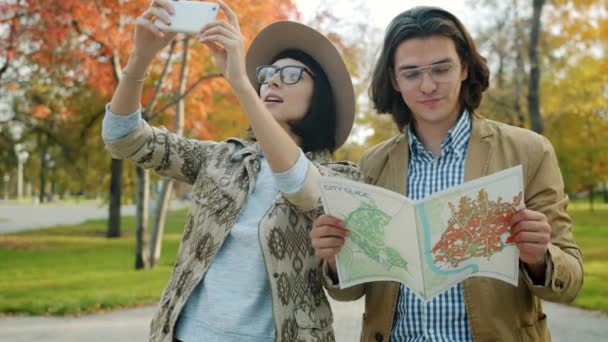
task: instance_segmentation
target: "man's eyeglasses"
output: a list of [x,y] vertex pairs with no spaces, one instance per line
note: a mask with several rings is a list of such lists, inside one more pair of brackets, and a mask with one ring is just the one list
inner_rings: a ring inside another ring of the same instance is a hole
[[458,69],[453,62],[444,62],[415,68],[399,70],[397,73],[396,78],[397,82],[402,84],[407,89],[416,87],[420,85],[425,72],[429,74],[433,81],[440,83],[449,82],[454,80],[457,73],[455,71]]
[[298,82],[301,78],[303,72],[305,72],[311,76],[312,79],[313,75],[306,67],[300,66],[287,65],[282,67],[278,67],[273,65],[265,65],[257,67],[256,72],[256,79],[258,84],[264,84],[268,83],[271,78],[278,72],[279,72],[281,82],[285,84],[294,84]]

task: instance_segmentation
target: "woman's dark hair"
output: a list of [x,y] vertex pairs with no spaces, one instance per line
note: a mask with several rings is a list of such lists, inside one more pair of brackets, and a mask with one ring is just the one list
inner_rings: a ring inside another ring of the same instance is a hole
[[[316,60],[303,51],[290,49],[281,52],[272,59],[271,64],[278,60],[288,58],[296,60],[304,64],[313,73],[313,92],[310,105],[303,118],[289,122],[288,123],[292,131],[301,138],[301,149],[305,152],[327,151],[334,152],[336,145],[335,139],[336,135],[336,103],[330,83],[325,72]],[[257,90],[259,95],[260,87],[258,86]]]
[[426,38],[436,35],[448,37],[454,42],[462,67],[467,67],[468,72],[466,80],[462,84],[459,98],[461,110],[467,109],[472,114],[481,102],[483,92],[489,87],[489,71],[485,58],[480,55],[471,36],[460,21],[452,14],[440,8],[422,6],[410,9],[400,14],[392,20],[387,29],[381,54],[374,68],[369,92],[375,109],[380,113],[390,113],[401,132],[412,121],[412,113],[403,100],[401,94],[393,88],[394,72],[394,56],[396,50],[402,42],[415,38]]

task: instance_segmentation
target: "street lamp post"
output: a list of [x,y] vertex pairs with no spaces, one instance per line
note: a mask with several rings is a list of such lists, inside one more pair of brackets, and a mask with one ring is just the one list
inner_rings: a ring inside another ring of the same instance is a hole
[[15,144],[15,153],[17,156],[18,165],[17,170],[17,200],[21,200],[23,196],[23,170],[24,164],[27,160],[29,156],[28,152],[23,150],[24,148],[22,144]]
[[55,165],[55,160],[51,159],[50,155],[46,155],[49,156],[47,166],[48,164],[49,176],[50,188],[49,193],[47,196],[47,202],[53,202],[54,200],[55,186],[54,171]]
[[5,173],[3,177],[4,183],[4,199],[7,200],[9,199],[9,187],[10,175],[7,173]]

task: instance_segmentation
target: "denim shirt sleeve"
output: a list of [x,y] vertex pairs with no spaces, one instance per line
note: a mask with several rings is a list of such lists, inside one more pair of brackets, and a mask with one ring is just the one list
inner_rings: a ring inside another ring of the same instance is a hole
[[278,189],[284,194],[292,194],[298,191],[302,188],[309,167],[309,163],[304,153],[303,153],[301,149],[297,160],[293,167],[286,171],[281,173],[273,173],[277,183]]
[[109,108],[109,104],[107,104],[104,118],[102,124],[102,137],[104,141],[113,141],[125,137],[136,129],[141,119],[141,109],[140,109],[133,113],[126,115],[117,115],[111,112]]

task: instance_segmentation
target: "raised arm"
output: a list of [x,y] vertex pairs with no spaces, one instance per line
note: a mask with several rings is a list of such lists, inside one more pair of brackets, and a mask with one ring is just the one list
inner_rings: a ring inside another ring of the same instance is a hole
[[140,15],[136,20],[134,39],[134,46],[127,64],[124,69],[118,85],[110,103],[110,111],[117,115],[127,115],[135,112],[139,110],[140,106],[143,82],[147,76],[149,66],[158,52],[168,45],[171,40],[175,37],[174,33],[161,32],[152,22],[154,17],[161,21],[170,24],[169,16],[175,12],[169,0],[153,0],[149,8]]
[[156,55],[175,37],[175,33],[161,32],[152,22],[156,19],[170,24],[169,16],[175,12],[169,0],[153,0],[149,8],[138,17],[136,21],[134,37],[134,46],[111,101],[107,108],[106,115],[104,119],[102,133],[107,148],[113,157],[119,159],[131,159],[143,167],[153,169],[159,174],[189,183],[193,183],[207,156],[213,152],[212,148],[219,144],[209,141],[205,142],[185,138],[169,132],[165,129],[152,127],[141,119],[140,107],[143,82],[147,76],[149,66]]
[[229,22],[217,21],[207,25],[201,30],[200,41],[209,47],[213,53],[218,66],[232,87],[241,105],[246,113],[257,140],[273,172],[280,173],[289,170],[296,162],[301,150],[288,134],[277,122],[265,106],[247,77],[246,73],[244,47],[245,40],[240,31],[238,19],[235,13],[223,2],[219,1],[221,8],[227,15]]

